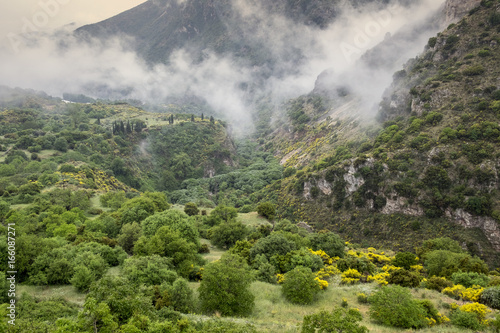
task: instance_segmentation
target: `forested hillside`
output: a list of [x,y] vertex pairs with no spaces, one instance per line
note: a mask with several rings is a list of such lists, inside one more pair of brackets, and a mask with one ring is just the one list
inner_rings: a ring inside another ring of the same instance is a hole
[[[77,93],[65,93],[63,99],[40,92],[0,86],[0,315],[0,332],[25,333],[160,333],[347,332],[500,332],[500,200],[499,189],[500,91],[499,86],[500,1],[484,1],[444,7],[457,12],[473,8],[464,18],[428,40],[422,54],[408,61],[394,76],[379,104],[377,116],[372,115],[362,90],[338,79],[332,71],[323,71],[311,93],[278,102],[264,93],[240,110],[231,95],[224,96],[237,114],[253,107],[243,122],[255,131],[248,135],[235,131],[234,123],[217,115],[211,104],[182,93],[176,103],[149,104],[137,100],[107,101]],[[142,57],[151,63],[165,61],[176,47],[193,47],[191,52],[229,52],[254,66],[255,72],[273,67],[281,59],[250,38],[251,32],[230,28],[239,18],[226,1],[151,1],[101,23],[83,28],[77,34],[105,37],[115,34],[135,34]],[[270,16],[276,13],[301,26],[324,30],[337,19],[346,1],[310,1],[252,2]],[[354,1],[349,8],[358,12],[364,6],[410,5],[408,1]],[[357,65],[382,55],[390,36],[371,52],[367,53]],[[239,83],[236,90],[251,93],[263,80],[249,86]],[[400,34],[391,41],[400,40],[413,34]],[[231,5],[246,6],[244,2],[230,1]],[[247,13],[246,20],[262,20]],[[302,59],[299,51],[289,53]],[[208,92],[216,94],[214,83]]]

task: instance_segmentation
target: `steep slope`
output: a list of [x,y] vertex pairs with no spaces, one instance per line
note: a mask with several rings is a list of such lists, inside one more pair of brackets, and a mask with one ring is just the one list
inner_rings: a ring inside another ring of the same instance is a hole
[[[254,65],[260,65],[279,60],[273,58],[273,52],[265,42],[265,37],[259,31],[269,23],[274,15],[286,18],[292,23],[324,28],[330,23],[346,8],[358,8],[368,5],[382,6],[391,2],[386,0],[360,0],[348,2],[343,0],[328,1],[324,0],[313,0],[290,1],[282,0],[270,2],[264,1],[253,1],[248,3],[232,0],[211,0],[207,1],[195,0],[180,1],[174,0],[150,0],[130,10],[104,21],[77,29],[76,34],[85,37],[96,37],[104,40],[113,36],[128,36],[133,38],[132,45],[137,52],[150,62],[166,62],[173,51],[181,48],[203,57],[203,51],[210,50],[220,54],[229,53]],[[252,13],[256,9],[266,18],[258,17]],[[407,0],[394,0],[393,2],[408,4]],[[296,54],[297,60],[301,56]]]
[[[291,155],[284,149],[278,151],[280,156],[285,156],[284,163],[297,156],[289,166],[307,166],[298,172],[293,168],[284,172],[288,177],[272,188],[280,192],[276,197],[269,191],[261,195],[279,201],[282,215],[310,222],[321,228],[327,226],[358,242],[369,240],[388,246],[412,248],[425,238],[444,234],[453,236],[475,252],[496,261],[500,245],[498,178],[498,140],[500,132],[498,122],[499,32],[498,1],[485,2],[459,23],[451,26],[437,37],[431,38],[424,54],[408,63],[405,68],[394,75],[394,83],[381,104],[379,118],[385,122],[381,131],[368,130],[363,133],[353,128],[358,124],[354,119],[337,122],[345,128],[336,136],[332,124],[311,126],[315,108],[314,99],[299,102],[291,106],[289,113],[299,126],[305,121],[309,139],[309,154],[318,163],[307,165],[308,158],[299,159],[305,148],[295,149]],[[296,135],[305,135],[296,127]],[[394,239],[399,239],[399,244],[394,244]]]

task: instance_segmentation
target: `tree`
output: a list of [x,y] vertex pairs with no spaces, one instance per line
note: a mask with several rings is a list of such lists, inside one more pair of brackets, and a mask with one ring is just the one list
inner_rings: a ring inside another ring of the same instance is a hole
[[76,129],[80,121],[83,119],[84,113],[83,113],[79,104],[71,103],[72,104],[68,104],[66,109],[66,113],[70,118],[74,129],[75,128]]
[[191,116],[191,121],[194,122],[195,120],[195,118],[193,114]]
[[282,289],[283,294],[287,300],[295,304],[310,304],[314,301],[317,294],[320,290],[320,285],[315,279],[315,275],[309,267],[297,266],[291,271],[285,274]]
[[312,247],[314,251],[322,250],[326,253],[331,257],[337,257],[343,258],[345,253],[345,245],[344,241],[340,237],[340,236],[332,232],[323,230],[317,233],[311,234],[310,238]]
[[360,326],[358,322],[362,321],[362,316],[358,309],[352,309],[336,308],[331,313],[324,311],[314,314],[305,316],[303,322],[302,333],[369,333],[368,329],[364,326]]
[[201,303],[202,310],[207,313],[219,312],[222,316],[246,316],[250,315],[254,307],[254,297],[249,288],[252,281],[252,274],[250,274],[249,268],[244,259],[237,255],[228,253],[223,255],[219,261],[212,262],[205,267],[202,280],[199,289],[199,296]]
[[153,215],[145,219],[141,224],[144,235],[151,236],[155,234],[161,227],[168,226],[171,230],[179,232],[180,236],[194,244],[199,244],[199,235],[197,230],[186,214],[177,210],[167,210]]
[[184,211],[187,215],[192,216],[198,215],[199,214],[199,210],[195,203],[190,202],[185,204]]
[[213,116],[211,116],[210,119],[210,123],[214,124],[215,122],[215,120]]
[[257,207],[257,210],[258,214],[262,216],[271,221],[274,220],[275,214],[276,214],[276,210],[275,205],[270,202],[262,202],[264,203],[260,203]]
[[238,216],[238,212],[236,208],[223,205],[218,205],[215,209],[211,211],[210,215],[210,219],[214,221],[209,224],[213,225],[218,224],[222,221],[228,222],[229,220],[234,219]]
[[122,228],[120,235],[118,237],[118,243],[128,254],[132,254],[135,243],[142,235],[142,230],[140,225],[136,222],[129,224],[125,224]]
[[62,152],[66,152],[68,149],[68,145],[67,141],[64,137],[60,137],[56,139],[54,143],[54,149],[55,149]]
[[409,329],[410,328],[419,328],[423,327],[427,324],[425,319],[427,312],[423,305],[413,300],[410,291],[403,287],[395,285],[381,287],[382,288],[373,295],[369,297],[369,302],[371,305],[369,310],[370,316],[373,320],[381,324],[389,326]]
[[297,245],[293,241],[289,240],[281,233],[273,232],[268,236],[264,238],[260,238],[254,245],[250,250],[250,257],[252,260],[256,258],[257,255],[261,254],[265,255],[267,259],[269,259],[276,254],[281,255],[285,255],[290,252],[297,249]]
[[404,268],[405,270],[409,270],[411,266],[416,265],[417,263],[416,255],[410,252],[398,252],[395,257],[392,261],[392,264],[395,266]]
[[211,231],[211,235],[210,239],[213,245],[223,249],[228,249],[234,245],[237,241],[241,241],[245,239],[248,233],[248,229],[244,224],[239,221],[233,220],[228,221],[230,222],[224,222],[217,226],[213,227]]

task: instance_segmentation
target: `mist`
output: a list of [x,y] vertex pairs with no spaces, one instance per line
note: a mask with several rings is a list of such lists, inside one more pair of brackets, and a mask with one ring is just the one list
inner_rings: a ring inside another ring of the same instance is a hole
[[[233,14],[225,22],[229,29],[237,29],[244,39],[263,48],[275,61],[271,64],[254,66],[230,54],[221,55],[204,49],[202,61],[186,49],[179,49],[172,53],[166,63],[151,65],[140,58],[131,46],[134,42],[124,36],[104,42],[95,39],[83,43],[69,31],[61,30],[54,34],[37,35],[22,39],[23,43],[16,52],[9,49],[0,49],[0,84],[9,86],[41,90],[51,95],[61,97],[63,93],[83,94],[96,98],[123,99],[135,99],[154,104],[166,103],[180,96],[195,96],[203,100],[220,116],[230,122],[236,131],[249,133],[252,129],[252,118],[255,100],[260,96],[270,96],[273,103],[278,106],[285,100],[309,93],[314,89],[319,75],[327,71],[326,79],[323,83],[324,89],[348,86],[351,92],[362,99],[362,111],[367,112],[380,101],[384,89],[390,85],[393,73],[402,67],[403,62],[421,52],[428,38],[437,32],[438,28],[423,29],[422,25],[441,8],[442,3],[431,0],[423,0],[407,7],[396,4],[390,4],[384,8],[369,5],[360,10],[344,5],[340,16],[331,24],[323,29],[315,26],[294,22],[280,15],[267,13],[260,1],[233,0]],[[379,44],[375,57],[386,58],[394,51],[380,43],[404,28],[413,32],[411,40],[399,41],[400,48],[406,51],[397,59],[393,59],[381,66],[374,66],[360,60],[362,55]]]

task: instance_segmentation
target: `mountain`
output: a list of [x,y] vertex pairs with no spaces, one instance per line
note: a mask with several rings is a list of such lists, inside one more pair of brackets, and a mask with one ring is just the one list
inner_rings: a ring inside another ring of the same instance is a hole
[[466,17],[429,40],[423,53],[405,64],[404,69],[395,73],[392,85],[385,93],[379,108],[378,121],[368,122],[351,110],[359,108],[359,99],[346,91],[337,91],[337,97],[324,97],[312,94],[291,101],[286,107],[290,125],[268,135],[267,149],[274,151],[285,167],[285,178],[261,197],[279,201],[282,216],[309,222],[319,228],[328,227],[357,242],[374,241],[387,246],[396,240],[402,248],[411,249],[422,239],[437,233],[452,235],[476,253],[495,258],[500,248],[500,237],[498,181],[499,177],[498,144],[500,129],[498,123],[499,78],[498,27],[498,4],[494,2],[483,2],[480,7],[474,7]]
[[[323,29],[333,22],[344,9],[355,9],[369,5],[380,8],[392,2],[385,0],[361,0],[353,1],[337,0],[333,1],[323,0],[314,1],[308,0],[292,1],[282,0],[270,2],[257,0],[249,2],[222,0],[188,0],[184,1],[170,0],[150,0],[134,8],[104,21],[82,27],[76,30],[76,34],[84,38],[108,39],[114,36],[132,37],[132,46],[139,54],[152,63],[167,62],[174,49],[186,49],[200,57],[208,50],[221,54],[231,53],[237,58],[245,59],[253,65],[259,65],[280,60],[272,57],[273,53],[265,41],[267,35],[260,35],[259,30],[269,24],[273,17],[281,17],[289,20],[283,24],[302,24]],[[300,55],[292,54],[298,50],[290,48],[286,52],[288,57],[300,59]],[[409,4],[407,0],[395,0],[394,3]],[[286,30],[286,26],[281,27]]]

